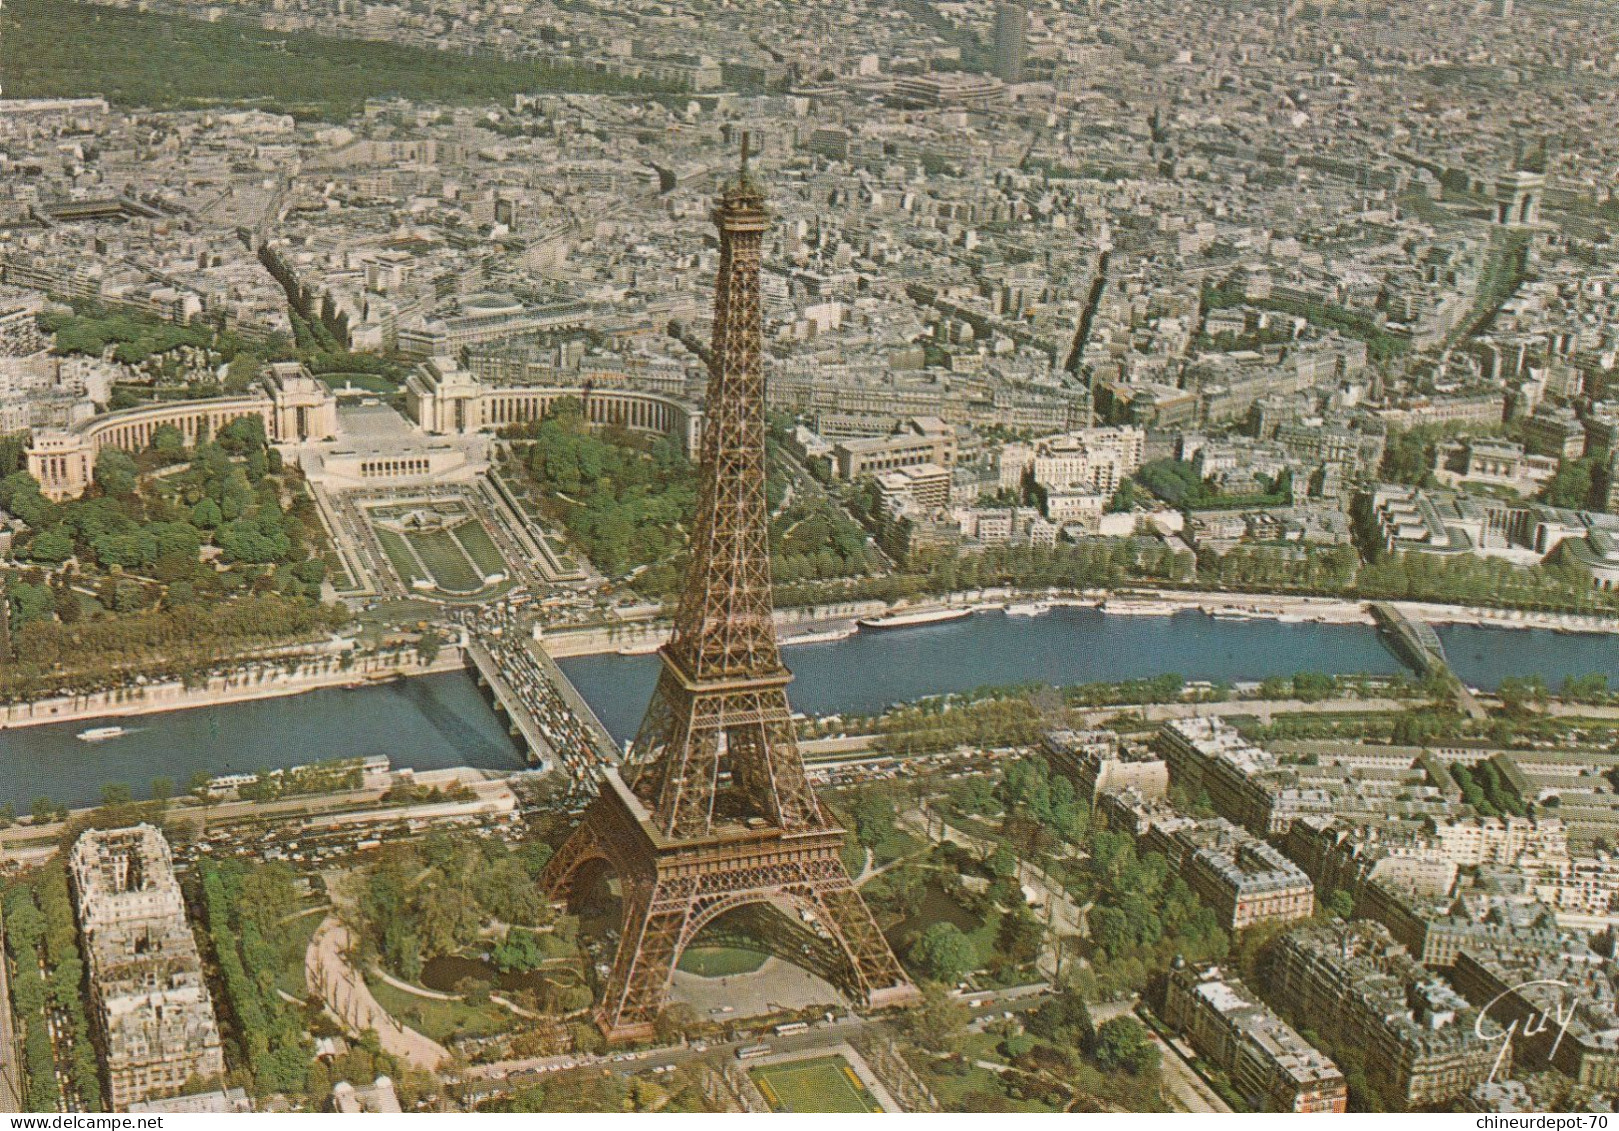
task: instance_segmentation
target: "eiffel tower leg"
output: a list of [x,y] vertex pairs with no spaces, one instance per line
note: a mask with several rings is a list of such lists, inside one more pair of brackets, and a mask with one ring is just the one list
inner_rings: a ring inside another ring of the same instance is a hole
[[609,842],[605,842],[587,814],[586,818],[573,832],[547,863],[538,880],[538,885],[552,900],[565,901],[571,897],[574,880],[580,866],[591,860],[602,859],[613,863]]
[[642,1040],[653,1035],[653,1024],[664,1005],[674,965],[681,951],[691,909],[690,896],[669,891],[669,885],[639,880],[625,881],[623,930],[615,961],[595,1020],[610,1041]]
[[839,864],[837,875],[822,880],[814,886],[814,900],[824,916],[824,924],[838,940],[849,961],[855,982],[867,1006],[873,1008],[908,1004],[920,998],[919,992],[905,974],[863,900]]

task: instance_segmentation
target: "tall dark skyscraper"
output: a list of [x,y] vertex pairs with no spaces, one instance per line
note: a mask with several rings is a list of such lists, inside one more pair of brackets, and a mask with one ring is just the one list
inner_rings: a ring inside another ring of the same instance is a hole
[[997,5],[995,14],[993,52],[993,69],[996,76],[1009,84],[1023,81],[1028,19],[1024,6],[1015,0],[1002,0]]

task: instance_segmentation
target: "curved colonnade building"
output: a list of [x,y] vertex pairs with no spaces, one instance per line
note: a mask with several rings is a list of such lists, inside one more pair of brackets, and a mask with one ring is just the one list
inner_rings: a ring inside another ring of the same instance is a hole
[[27,468],[48,498],[58,500],[78,497],[92,480],[96,457],[107,446],[134,453],[148,447],[159,429],[169,425],[179,430],[189,448],[241,417],[256,416],[263,420],[267,437],[272,443],[285,444],[332,439],[337,433],[336,397],[297,362],[269,364],[259,375],[258,384],[248,395],[156,404],[94,416],[67,430],[44,430],[36,432],[27,454]]
[[[160,427],[177,427],[188,448],[243,416],[259,416],[270,441],[280,445],[340,440],[340,423],[335,394],[296,362],[267,365],[252,392],[242,396],[155,404],[95,416],[69,429],[36,431],[27,454],[27,467],[49,499],[77,498],[93,481],[95,459],[106,446],[134,453],[149,446]],[[697,404],[662,393],[617,387],[595,389],[591,385],[501,386],[486,384],[446,356],[422,362],[404,385],[406,413],[421,432],[442,436],[460,436],[541,419],[562,397],[581,397],[590,423],[670,436],[690,458],[699,451],[703,413]],[[416,478],[453,470],[465,461],[412,450],[385,466],[359,468],[365,479]]]
[[429,433],[455,435],[538,421],[562,398],[573,397],[582,399],[586,418],[593,425],[617,425],[633,431],[663,434],[674,439],[688,457],[694,458],[699,449],[704,411],[692,402],[666,394],[618,387],[604,388],[587,384],[568,386],[489,386],[450,357],[434,357],[420,364],[405,385],[406,412],[420,427]]

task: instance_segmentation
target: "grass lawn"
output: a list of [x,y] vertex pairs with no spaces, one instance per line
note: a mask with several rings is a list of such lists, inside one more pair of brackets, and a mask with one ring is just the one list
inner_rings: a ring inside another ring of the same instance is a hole
[[281,923],[279,929],[281,939],[278,944],[285,959],[276,973],[276,988],[297,998],[302,998],[308,993],[304,975],[304,959],[308,944],[324,918],[323,911],[315,911]]
[[456,1037],[492,1035],[507,1031],[514,1026],[516,1018],[502,1007],[491,1003],[477,1006],[461,1001],[449,1001],[427,998],[401,990],[369,975],[365,981],[379,1004],[398,1020],[433,1040],[443,1043]]
[[479,570],[486,576],[496,573],[507,572],[507,565],[497,547],[480,521],[473,519],[452,529],[451,534]]
[[998,924],[998,915],[993,912],[986,916],[977,915],[961,905],[937,880],[929,879],[921,902],[914,914],[896,925],[891,934],[902,941],[902,948],[933,924],[943,922],[952,923],[978,945],[992,941]]
[[745,948],[713,946],[695,946],[685,949],[678,964],[679,970],[705,977],[721,977],[757,971],[767,959],[767,954]]
[[368,645],[375,646],[387,633],[429,618],[439,610],[438,604],[417,598],[378,601],[374,608],[364,609],[355,615],[355,621],[362,627],[362,638]]
[[353,591],[357,586],[337,555],[329,552],[323,558],[327,567],[327,577],[339,592]]
[[851,878],[856,878],[861,874],[866,858],[866,849],[860,844],[853,833],[847,833],[840,847],[840,856],[844,866]]
[[873,847],[874,865],[879,867],[900,858],[910,856],[925,850],[928,846],[925,842],[896,826],[889,834],[885,836]]
[[[906,1058],[946,1111],[967,1111],[973,1109],[964,1106],[972,1093],[1006,1097],[1006,1092],[1001,1077],[996,1073],[968,1061],[963,1071],[946,1070],[960,1066],[949,1065],[920,1053],[913,1053]],[[1051,1107],[1033,1100],[1017,1100],[1007,1097],[1007,1101],[1016,1112],[1051,1112]]]
[[405,536],[431,572],[438,588],[451,593],[471,593],[483,587],[483,576],[474,567],[459,543],[445,530],[413,531]]
[[391,531],[377,528],[375,532],[379,542],[395,569],[407,586],[418,580],[432,581],[416,563],[406,544],[400,536]]
[[875,1113],[883,1110],[841,1055],[758,1067],[751,1070],[750,1075],[775,1112],[851,1113]]

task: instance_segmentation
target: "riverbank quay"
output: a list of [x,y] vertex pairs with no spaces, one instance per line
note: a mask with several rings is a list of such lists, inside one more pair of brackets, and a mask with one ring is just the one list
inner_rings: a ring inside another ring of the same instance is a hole
[[[776,610],[774,617],[778,633],[790,647],[793,635],[856,630],[858,620],[898,613],[923,613],[965,609],[976,612],[991,612],[1013,604],[1033,602],[1054,608],[1069,605],[1097,606],[1105,614],[1138,605],[1150,603],[1165,606],[1165,613],[1195,612],[1216,618],[1376,626],[1369,600],[1259,593],[1218,593],[1179,589],[1136,588],[1116,591],[1023,590],[1000,588],[970,591],[930,600],[891,603],[868,601]],[[1459,624],[1485,627],[1538,628],[1561,632],[1619,634],[1619,617],[1387,600],[1409,617],[1435,624]],[[611,653],[634,654],[653,651],[667,639],[672,628],[668,619],[640,618],[616,623],[541,632],[540,638],[548,655],[558,659]]]
[[0,706],[0,730],[58,723],[133,716],[296,695],[323,688],[361,685],[406,677],[460,670],[466,663],[459,647],[445,644],[431,662],[424,661],[413,647],[381,653],[358,654],[351,652],[301,656],[273,661],[255,661],[210,677],[194,686],[180,680],[152,681],[106,691],[51,697]]
[[[554,659],[619,652],[634,653],[653,651],[668,639],[672,630],[672,623],[668,618],[651,617],[583,627],[571,627],[540,632],[539,640],[547,654]],[[775,609],[773,618],[779,636],[790,636],[799,631],[847,628],[852,631],[856,620],[881,614],[891,608],[886,602],[871,600],[810,607]]]
[[[1085,727],[1097,727],[1123,719],[1136,719],[1148,724],[1175,719],[1197,717],[1251,718],[1263,725],[1270,725],[1278,715],[1392,714],[1412,708],[1413,701],[1379,697],[1361,698],[1346,697],[1321,700],[1277,699],[1233,699],[1211,702],[1123,703],[1084,709],[1076,718]],[[807,764],[845,764],[861,761],[882,761],[914,758],[913,754],[880,752],[881,733],[870,732],[818,738],[802,738],[798,744]],[[1576,708],[1571,706],[1566,712],[1550,708],[1548,712],[1598,716],[1600,712],[1609,711],[1619,718],[1619,708]]]
[[1183,590],[1131,590],[1132,594],[1173,605],[1181,610],[1200,611],[1212,616],[1245,615],[1257,619],[1303,620],[1323,624],[1376,624],[1370,609],[1375,602],[1397,607],[1406,616],[1432,624],[1460,624],[1484,627],[1535,628],[1566,632],[1619,634],[1619,617],[1396,600],[1377,601],[1281,594],[1211,593]]
[[[332,829],[358,828],[382,822],[443,820],[506,814],[516,811],[519,803],[505,774],[469,767],[415,773],[406,768],[391,773],[399,781],[407,780],[423,790],[465,788],[472,796],[461,799],[394,803],[385,800],[393,785],[265,800],[202,801],[190,796],[176,797],[162,807],[156,818],[165,826],[190,825],[194,831],[249,824],[295,823],[313,834]],[[59,849],[65,832],[84,825],[98,809],[90,806],[71,809],[65,818],[42,823],[30,821],[0,829],[0,866],[11,868],[41,863]]]
[[1253,718],[1262,725],[1270,725],[1278,715],[1392,714],[1409,709],[1416,705],[1413,701],[1384,698],[1339,698],[1323,700],[1256,700],[1234,699],[1217,702],[1192,702],[1119,705],[1088,709],[1081,715],[1085,726],[1097,726],[1123,718],[1135,718],[1147,723],[1158,723],[1174,719],[1200,717]]

